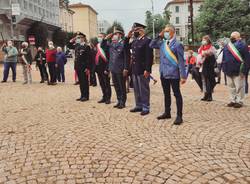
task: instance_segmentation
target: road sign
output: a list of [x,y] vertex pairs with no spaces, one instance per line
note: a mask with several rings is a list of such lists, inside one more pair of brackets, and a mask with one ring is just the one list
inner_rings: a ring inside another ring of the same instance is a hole
[[18,3],[13,3],[12,6],[12,15],[20,15],[21,11],[20,8],[20,4]]

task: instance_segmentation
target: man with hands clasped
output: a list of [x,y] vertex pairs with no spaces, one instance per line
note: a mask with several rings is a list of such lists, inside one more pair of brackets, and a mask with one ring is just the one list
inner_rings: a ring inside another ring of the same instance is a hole
[[161,81],[165,99],[165,112],[161,116],[157,117],[158,120],[167,119],[171,119],[171,95],[170,86],[174,93],[176,99],[177,113],[177,117],[174,123],[175,125],[179,125],[183,123],[183,100],[180,89],[180,84],[184,84],[186,82],[187,74],[185,68],[184,53],[184,49],[182,44],[177,41],[175,31],[175,27],[171,25],[167,25],[163,31],[159,35],[156,39],[152,40],[149,47],[156,49],[160,49],[160,71]]

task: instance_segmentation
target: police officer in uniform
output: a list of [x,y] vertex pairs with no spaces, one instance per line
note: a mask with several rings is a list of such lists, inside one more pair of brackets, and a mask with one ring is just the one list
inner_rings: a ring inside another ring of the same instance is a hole
[[126,100],[127,100],[126,85],[126,79],[128,72],[128,47],[126,43],[123,38],[124,38],[124,34],[123,31],[117,29],[117,30],[114,31],[114,33],[107,36],[105,40],[110,39],[112,40],[108,43],[110,56],[109,65],[109,70],[112,74],[112,77],[117,98],[117,104],[113,107],[116,108],[121,109],[125,108]]
[[80,97],[80,98],[76,100],[79,101],[84,102],[89,100],[89,82],[91,62],[91,50],[89,45],[87,45],[86,40],[86,35],[80,32],[78,32],[76,37],[70,41],[75,43],[75,68],[79,79],[81,96]]
[[150,75],[153,62],[153,50],[149,46],[151,39],[147,37],[146,38],[145,31],[146,26],[143,25],[138,23],[134,23],[132,30],[129,33],[126,39],[127,44],[132,37],[132,42],[128,45],[131,50],[132,71],[132,75],[134,91],[136,105],[132,110],[131,108],[130,112],[141,112],[141,115],[144,116],[150,113],[150,89],[149,85],[150,79]]

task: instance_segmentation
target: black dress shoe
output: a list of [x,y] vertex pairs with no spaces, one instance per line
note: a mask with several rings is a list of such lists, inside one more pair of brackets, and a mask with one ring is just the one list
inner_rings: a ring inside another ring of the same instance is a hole
[[120,105],[116,108],[121,109],[122,109],[126,107],[124,104],[118,104]]
[[105,103],[106,102],[105,99],[102,99],[97,102],[99,103]]
[[4,80],[2,81],[0,82],[2,83],[4,83],[8,82]]
[[79,85],[80,83],[79,82],[75,82],[74,85]]
[[13,80],[14,84],[16,81],[17,80]]
[[171,119],[171,115],[167,113],[165,113],[157,117],[158,120],[169,119]]
[[180,125],[184,122],[183,121],[182,117],[178,116],[177,117],[175,121],[174,120],[174,125]]
[[233,102],[229,102],[231,103],[227,104],[227,107],[234,107],[235,103]]
[[44,80],[41,80],[40,83],[44,83]]
[[147,115],[151,112],[149,111],[142,111],[140,114],[143,116]]
[[117,104],[112,107],[117,108],[121,105],[120,104],[119,101]]
[[90,100],[88,99],[90,98],[83,97],[83,99],[82,97],[80,101],[83,102]]
[[235,108],[239,108],[243,107],[243,104],[237,103],[235,103],[233,107]]
[[81,98],[76,99],[76,101],[82,101],[80,100],[84,97],[79,97]]
[[130,112],[134,113],[137,112],[142,112],[142,108],[133,108],[135,109],[131,109]]
[[110,100],[106,100],[105,103],[106,104],[111,104],[111,101]]
[[203,99],[202,97],[201,101],[207,101],[208,97],[208,95],[209,94],[205,93]]

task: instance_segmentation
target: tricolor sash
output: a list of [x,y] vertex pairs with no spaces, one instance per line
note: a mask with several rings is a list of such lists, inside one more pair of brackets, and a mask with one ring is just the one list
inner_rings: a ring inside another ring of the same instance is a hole
[[229,42],[227,47],[228,47],[229,50],[234,57],[238,62],[243,63],[243,59],[240,53],[232,42]]
[[164,41],[161,48],[162,52],[164,53],[166,57],[169,62],[176,66],[178,66],[178,60],[174,53],[173,52],[170,48],[166,41],[164,39]]
[[102,50],[101,45],[99,42],[97,45],[97,52],[95,60],[96,64],[96,66],[99,62],[99,58],[101,57],[104,61],[105,62],[107,62],[107,58],[105,53],[103,49]]

